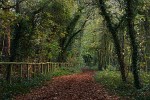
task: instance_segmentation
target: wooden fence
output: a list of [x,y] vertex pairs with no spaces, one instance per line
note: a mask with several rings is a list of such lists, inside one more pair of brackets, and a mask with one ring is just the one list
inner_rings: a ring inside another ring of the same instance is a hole
[[0,62],[0,80],[4,80],[6,77],[7,70],[7,66],[11,66],[11,76],[9,82],[12,82],[13,80],[16,81],[13,79],[22,79],[20,80],[25,79],[30,80],[30,79],[35,77],[37,75],[43,74],[47,74],[53,72],[56,68],[63,67],[72,67],[73,65],[74,64],[66,63],[58,63],[54,62],[40,63],[34,63],[18,62]]

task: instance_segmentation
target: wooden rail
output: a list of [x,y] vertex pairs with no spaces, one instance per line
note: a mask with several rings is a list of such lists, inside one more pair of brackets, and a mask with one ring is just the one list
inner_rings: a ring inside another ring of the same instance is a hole
[[56,68],[63,67],[71,67],[74,65],[70,63],[61,63],[53,62],[39,63],[35,63],[19,62],[0,62],[0,80],[3,79],[5,79],[7,71],[6,70],[7,66],[11,66],[11,76],[9,82],[16,81],[15,79],[21,79],[19,80],[25,79],[29,80],[39,74],[47,74],[53,72]]

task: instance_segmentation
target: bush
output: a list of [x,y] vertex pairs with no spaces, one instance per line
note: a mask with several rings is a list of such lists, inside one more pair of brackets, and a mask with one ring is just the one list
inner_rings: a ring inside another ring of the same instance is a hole
[[109,90],[114,93],[124,97],[126,98],[130,98],[130,100],[149,100],[150,96],[150,75],[149,75],[145,73],[141,73],[141,75],[140,75],[142,80],[141,81],[143,84],[143,88],[139,90],[135,89],[133,85],[133,77],[131,73],[130,73],[128,77],[128,81],[127,83],[123,83],[121,79],[120,72],[114,71],[100,71],[102,72],[97,72],[94,77],[97,82],[102,84],[103,85]]
[[59,68],[55,69],[55,70],[52,74],[53,77],[65,75],[71,75],[69,74],[79,73],[80,71],[80,67],[63,67]]

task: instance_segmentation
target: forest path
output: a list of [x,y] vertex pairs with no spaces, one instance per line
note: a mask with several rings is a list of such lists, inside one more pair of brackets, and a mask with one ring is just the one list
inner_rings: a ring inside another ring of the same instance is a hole
[[30,93],[16,97],[15,100],[120,100],[119,97],[118,97],[114,95],[110,95],[102,85],[96,83],[93,78],[94,72],[87,72],[83,73],[64,76],[56,77],[51,80],[53,81],[48,82],[43,86],[39,88],[35,89],[32,90],[31,93]]

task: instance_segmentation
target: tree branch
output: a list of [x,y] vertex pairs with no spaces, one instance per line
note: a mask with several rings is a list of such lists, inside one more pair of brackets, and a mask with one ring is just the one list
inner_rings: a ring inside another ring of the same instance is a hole
[[117,30],[118,32],[118,30],[123,23],[126,19],[127,14],[124,14],[120,19],[118,24],[114,26],[115,30]]
[[80,33],[84,28],[86,24],[87,23],[90,16],[89,12],[88,15],[86,19],[79,30],[72,34],[69,38],[64,48],[66,50],[76,35]]

